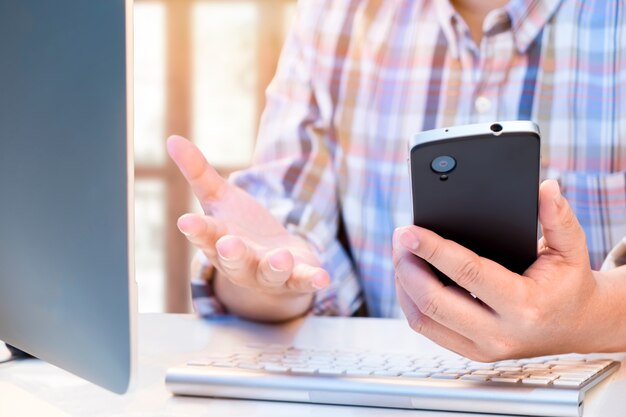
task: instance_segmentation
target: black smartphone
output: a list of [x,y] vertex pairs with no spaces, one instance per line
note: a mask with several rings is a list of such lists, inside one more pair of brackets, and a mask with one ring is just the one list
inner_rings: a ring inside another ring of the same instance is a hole
[[[540,169],[540,135],[538,126],[531,121],[508,121],[488,124],[465,125],[426,131],[416,134],[411,142],[409,163],[414,224],[428,229],[506,267],[511,271],[521,274],[537,259],[538,218],[538,193]],[[433,268],[441,280],[447,285],[454,284],[448,277]]]

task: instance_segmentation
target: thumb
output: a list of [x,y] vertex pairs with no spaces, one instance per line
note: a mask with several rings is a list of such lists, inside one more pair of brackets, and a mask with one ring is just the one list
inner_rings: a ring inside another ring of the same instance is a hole
[[195,195],[201,204],[206,213],[209,214],[213,205],[220,202],[229,186],[228,182],[221,177],[218,173],[207,161],[202,153],[194,143],[180,136],[172,136],[168,138],[167,145],[168,152],[175,163],[190,185]]
[[570,206],[561,193],[557,182],[553,180],[546,180],[541,184],[539,192],[539,219],[542,226],[542,230],[544,238],[544,243],[547,248],[563,257],[576,263],[583,262],[588,262],[588,255],[586,241],[584,232]]

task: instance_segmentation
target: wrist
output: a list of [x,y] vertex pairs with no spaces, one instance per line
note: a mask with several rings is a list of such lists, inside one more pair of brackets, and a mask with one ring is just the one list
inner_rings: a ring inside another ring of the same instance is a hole
[[626,266],[605,271],[594,271],[593,275],[596,282],[596,289],[590,302],[585,325],[589,331],[587,335],[587,345],[583,352],[589,353],[598,352],[611,352],[626,351],[626,315],[626,279]]
[[226,308],[228,312],[249,320],[268,322],[278,322],[287,321],[304,315],[310,310],[314,295],[310,293],[285,292],[273,294],[239,286],[234,283],[219,273],[215,273],[213,280],[213,287],[216,296]]

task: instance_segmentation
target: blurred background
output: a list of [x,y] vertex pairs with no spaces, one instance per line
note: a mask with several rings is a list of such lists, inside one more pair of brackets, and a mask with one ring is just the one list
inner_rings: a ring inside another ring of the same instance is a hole
[[296,0],[135,0],[134,50],[136,201],[136,270],[139,289],[139,312],[190,312],[188,279],[190,261],[193,250],[176,228],[176,220],[182,213],[200,210],[183,178],[166,155],[165,140],[170,134],[180,134],[193,140],[223,176],[250,164],[260,115],[264,106],[264,92],[274,73],[282,44],[294,14]]

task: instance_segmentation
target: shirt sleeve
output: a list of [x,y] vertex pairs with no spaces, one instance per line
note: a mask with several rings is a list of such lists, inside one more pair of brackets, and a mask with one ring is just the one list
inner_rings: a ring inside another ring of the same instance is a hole
[[626,265],[626,237],[624,237],[609,253],[601,266],[601,270],[607,270],[619,267],[620,266]]
[[[311,313],[318,315],[352,315],[363,304],[360,284],[349,254],[339,241],[340,208],[336,180],[337,148],[333,142],[332,103],[324,93],[316,91],[316,61],[320,26],[326,2],[318,0],[299,1],[295,20],[282,51],[276,74],[266,93],[266,107],[262,116],[253,160],[250,168],[232,175],[229,180],[252,195],[286,226],[288,231],[305,239],[317,254],[331,277],[331,286],[316,293]],[[194,296],[194,305],[199,313],[205,316],[224,311],[216,301],[210,286],[200,280],[192,289],[201,297]]]
[[206,318],[226,314],[225,306],[217,299],[213,290],[213,280],[214,268],[201,250],[197,250],[194,256],[191,265],[191,291],[193,310],[200,316]]

